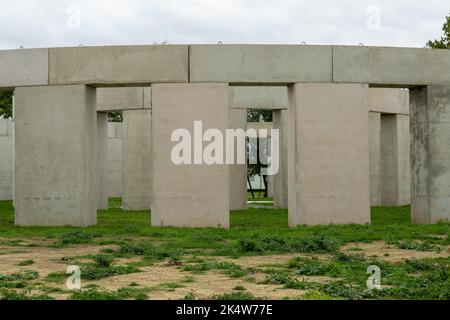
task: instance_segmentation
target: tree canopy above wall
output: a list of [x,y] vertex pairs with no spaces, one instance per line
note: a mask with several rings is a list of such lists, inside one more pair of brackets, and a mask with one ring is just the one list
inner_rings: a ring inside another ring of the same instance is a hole
[[438,41],[437,39],[430,41],[427,42],[427,47],[431,48],[440,49],[450,49],[450,15],[446,16],[446,20],[442,28],[444,34]]

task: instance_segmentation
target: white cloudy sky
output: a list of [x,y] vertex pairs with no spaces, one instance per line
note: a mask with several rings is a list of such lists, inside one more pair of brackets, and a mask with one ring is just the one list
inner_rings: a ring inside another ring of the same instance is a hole
[[450,13],[450,0],[444,0],[300,0],[141,0],[69,0],[0,0],[0,49],[61,46],[123,44],[149,44],[166,41],[171,44],[188,43],[270,43],[287,43],[292,44],[304,42],[311,44],[351,44],[423,47],[427,40],[440,37],[445,16]]

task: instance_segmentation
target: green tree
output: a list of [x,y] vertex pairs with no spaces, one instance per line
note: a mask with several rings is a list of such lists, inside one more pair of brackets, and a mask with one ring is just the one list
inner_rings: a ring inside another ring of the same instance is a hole
[[428,48],[443,49],[450,49],[450,15],[446,16],[446,20],[442,28],[444,34],[439,40],[437,39],[428,41],[426,45]]
[[257,110],[253,109],[249,109],[247,112],[247,121],[250,122],[272,122],[273,115],[272,111]]
[[12,89],[7,91],[0,91],[0,118],[4,118],[7,119],[12,118],[12,105],[13,93]]
[[123,113],[121,112],[112,112],[108,113],[108,121],[111,122],[122,122],[123,120]]

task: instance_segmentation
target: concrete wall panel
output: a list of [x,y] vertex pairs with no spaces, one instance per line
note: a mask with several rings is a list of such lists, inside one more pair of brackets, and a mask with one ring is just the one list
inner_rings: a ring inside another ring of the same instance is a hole
[[261,83],[323,82],[332,82],[332,47],[328,46],[277,45],[191,45],[190,50],[190,82]]
[[421,88],[415,88],[410,91],[411,123],[411,134],[412,138],[411,155],[411,200],[412,222],[424,224],[435,223],[441,220],[450,220],[450,153],[448,147],[450,143],[450,86],[430,86]]
[[193,122],[199,120],[203,121],[203,131],[214,127],[224,133],[229,124],[229,89],[227,84],[158,84],[152,87],[152,152],[153,156],[152,179],[152,226],[202,227],[229,227],[230,195],[230,171],[228,165],[175,165],[171,159],[172,148],[178,143],[170,141],[173,130],[183,128],[189,130],[193,134]]
[[188,46],[176,45],[155,46],[123,46],[89,47],[55,48],[49,50],[49,81],[51,85],[72,84],[118,85],[123,84],[131,85],[136,84],[147,84],[161,82],[188,82]]
[[441,50],[433,49],[373,47],[333,46],[333,82],[342,83],[367,83],[375,85],[382,85],[402,87],[418,85],[445,84],[450,84],[450,54],[449,50]]
[[124,209],[131,210],[148,210],[151,206],[151,164],[153,160],[151,150],[151,124],[151,119],[152,115],[151,110],[126,110],[124,113],[123,131],[124,129],[123,148],[123,194],[122,205]]
[[0,51],[0,88],[4,87],[4,88],[20,86],[25,86],[48,85],[48,49],[21,49],[19,50],[4,50]]
[[54,86],[17,88],[15,94],[15,202],[16,224],[22,226],[87,226],[96,224],[97,196],[98,192],[96,180],[97,160],[97,126],[95,88],[81,86]]
[[289,110],[289,196],[289,225],[346,224],[352,223],[361,224],[370,223],[369,126],[368,97],[368,85],[354,84],[295,84],[289,88],[290,105]]

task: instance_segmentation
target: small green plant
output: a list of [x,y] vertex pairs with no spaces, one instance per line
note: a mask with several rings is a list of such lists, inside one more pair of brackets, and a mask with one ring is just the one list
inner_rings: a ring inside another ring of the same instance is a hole
[[30,259],[26,260],[24,260],[18,263],[18,266],[27,266],[31,265],[35,263],[34,260]]
[[97,266],[103,268],[109,268],[111,265],[114,259],[114,258],[108,255],[98,255],[94,257],[94,260]]
[[234,287],[233,290],[238,291],[246,291],[246,288],[241,285],[238,285]]
[[424,242],[402,242],[397,246],[401,249],[412,250],[422,251],[433,252],[440,252],[441,248],[438,246],[432,245],[428,243]]

